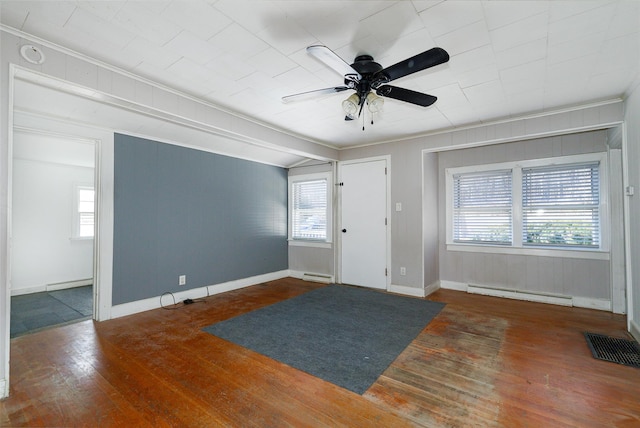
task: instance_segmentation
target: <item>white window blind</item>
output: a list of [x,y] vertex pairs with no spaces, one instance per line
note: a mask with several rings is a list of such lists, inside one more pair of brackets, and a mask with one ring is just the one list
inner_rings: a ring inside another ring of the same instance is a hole
[[95,193],[94,188],[87,185],[75,185],[74,188],[73,214],[72,239],[85,239],[94,237],[95,212]]
[[320,240],[327,240],[327,211],[328,179],[315,179],[304,181],[294,181],[292,184],[292,204],[291,231],[293,239]]
[[462,243],[511,244],[512,240],[512,170],[457,174],[453,175],[453,242]]
[[529,168],[522,168],[523,228],[523,245],[536,246],[600,247],[600,215],[599,162]]

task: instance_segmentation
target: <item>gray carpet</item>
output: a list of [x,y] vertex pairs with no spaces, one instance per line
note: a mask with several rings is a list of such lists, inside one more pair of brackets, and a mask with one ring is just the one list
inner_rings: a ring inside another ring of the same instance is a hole
[[204,331],[245,347],[362,395],[373,384],[380,375],[441,310],[445,304],[417,298],[404,297],[361,288],[332,285],[311,291],[302,295],[205,327]]
[[93,312],[93,286],[87,286],[49,292],[43,292],[11,297],[11,314],[10,337],[15,337],[53,326],[90,318]]

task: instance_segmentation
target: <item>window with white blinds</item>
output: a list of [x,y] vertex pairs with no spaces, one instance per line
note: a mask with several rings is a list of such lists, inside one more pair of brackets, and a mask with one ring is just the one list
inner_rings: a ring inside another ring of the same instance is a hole
[[512,174],[511,170],[458,174],[453,175],[453,241],[459,243],[511,244],[512,240]]
[[94,234],[95,212],[95,191],[93,187],[76,185],[75,188],[74,203],[73,220],[74,224],[73,237],[82,239],[85,238],[93,238]]
[[602,225],[608,221],[607,212],[601,209],[606,206],[607,192],[602,183],[606,181],[606,153],[589,154],[454,168],[446,168],[447,228],[447,244],[485,245],[494,247],[578,250],[608,250],[607,230]]
[[522,189],[523,245],[573,246],[598,248],[600,244],[600,195],[599,162],[551,166],[522,169]]
[[328,231],[329,217],[329,182],[328,178],[321,177],[321,178],[290,180],[290,211],[290,238],[296,240],[304,240],[327,241],[329,233]]

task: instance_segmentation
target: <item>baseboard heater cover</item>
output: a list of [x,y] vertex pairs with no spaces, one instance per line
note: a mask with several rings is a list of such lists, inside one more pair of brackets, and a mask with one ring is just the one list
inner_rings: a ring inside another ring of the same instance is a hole
[[303,280],[308,281],[324,283],[329,284],[329,283],[333,283],[333,277],[329,275],[318,274],[314,273],[304,273],[302,277]]
[[573,301],[572,297],[562,295],[546,293],[537,293],[529,291],[521,291],[513,289],[483,286],[471,284],[468,284],[467,291],[469,293],[508,298],[544,303],[548,303],[566,306],[573,306]]

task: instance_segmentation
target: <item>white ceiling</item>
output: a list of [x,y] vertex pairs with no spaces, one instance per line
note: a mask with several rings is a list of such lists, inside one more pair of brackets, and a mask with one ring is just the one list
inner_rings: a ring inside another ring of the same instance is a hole
[[[340,148],[385,141],[623,96],[638,79],[640,67],[640,0],[517,1],[243,1],[239,0],[175,1],[0,1],[0,19],[2,23],[174,88],[294,135]],[[345,122],[340,102],[349,94],[345,92],[313,100],[285,104],[280,101],[283,95],[341,85],[342,77],[306,53],[306,46],[323,43],[350,64],[357,54],[368,53],[385,67],[438,45],[451,55],[449,63],[394,81],[394,85],[435,95],[439,101],[426,109],[388,98],[372,126],[368,113],[365,132],[361,121]]]

